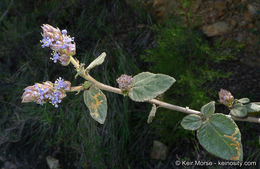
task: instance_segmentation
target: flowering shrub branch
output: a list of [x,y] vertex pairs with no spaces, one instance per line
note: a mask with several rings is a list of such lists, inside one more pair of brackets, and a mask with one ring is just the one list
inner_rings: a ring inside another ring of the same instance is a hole
[[122,75],[116,80],[120,88],[113,87],[102,83],[94,79],[89,73],[91,69],[103,63],[107,54],[103,53],[85,68],[85,64],[81,63],[72,56],[76,54],[76,48],[74,38],[69,36],[66,29],[62,31],[47,24],[42,25],[43,30],[41,43],[43,48],[48,47],[52,48],[52,55],[51,59],[56,63],[58,62],[66,67],[70,62],[74,66],[77,73],[75,77],[80,76],[86,80],[83,85],[71,87],[71,83],[60,78],[53,83],[49,81],[41,83],[36,83],[35,85],[26,87],[22,97],[22,103],[33,102],[39,104],[43,104],[48,102],[52,104],[57,108],[62,99],[66,97],[66,92],[77,92],[77,94],[83,91],[84,102],[89,110],[91,117],[101,124],[105,122],[107,111],[107,100],[105,95],[102,90],[130,97],[133,101],[140,102],[147,102],[152,104],[153,106],[148,118],[148,123],[152,122],[156,112],[157,108],[161,107],[172,110],[190,114],[183,118],[181,123],[182,127],[188,130],[197,131],[197,137],[201,145],[209,152],[221,158],[228,160],[243,160],[243,152],[241,140],[241,135],[239,129],[234,120],[260,123],[260,119],[248,116],[252,112],[260,112],[260,105],[256,103],[251,103],[249,98],[235,99],[229,91],[221,89],[219,93],[219,102],[225,105],[230,110],[230,114],[226,115],[221,113],[215,113],[215,102],[213,101],[201,107],[200,111],[190,109],[189,107],[182,107],[164,102],[156,99],[155,98],[169,89],[175,82],[175,78],[162,74],[155,74],[148,72],[143,72],[135,76]]

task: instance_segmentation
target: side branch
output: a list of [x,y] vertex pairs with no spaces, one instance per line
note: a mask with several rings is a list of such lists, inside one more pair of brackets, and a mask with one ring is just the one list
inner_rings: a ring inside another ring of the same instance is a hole
[[[152,99],[148,101],[145,101],[154,104],[158,105],[157,106],[172,110],[181,112],[189,114],[195,114],[199,115],[203,114],[199,111],[191,109],[188,108],[190,107],[183,107],[171,104],[155,99]],[[86,73],[82,73],[84,74],[80,74],[80,76],[89,81],[93,83],[99,88],[103,90],[123,95],[121,89],[117,88],[107,85],[103,84],[104,83],[99,82],[92,77],[88,74]],[[251,117],[243,118],[239,118],[229,115],[225,115],[237,121],[245,121],[249,122],[260,123],[260,118]],[[81,67],[80,66],[78,62],[71,56],[71,62],[77,70]]]

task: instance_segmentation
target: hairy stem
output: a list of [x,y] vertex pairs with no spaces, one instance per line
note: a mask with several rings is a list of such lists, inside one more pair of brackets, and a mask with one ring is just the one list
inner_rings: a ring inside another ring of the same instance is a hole
[[81,86],[77,86],[71,87],[70,91],[68,92],[78,92],[78,93],[83,90],[84,90],[84,86],[82,84]]
[[[189,114],[195,114],[199,115],[203,114],[199,111],[191,109],[188,108],[190,107],[183,107],[171,104],[155,99],[152,99],[148,101],[145,101],[154,104],[158,105],[157,106],[172,110],[181,112]],[[96,87],[101,88],[99,89],[123,95],[121,89],[117,88],[107,85],[103,84],[104,83],[99,82],[92,77],[87,73],[86,72],[84,73],[79,74],[80,76],[96,85]],[[240,121],[245,121],[249,122],[260,123],[260,118],[251,117],[243,118],[239,118],[229,115],[225,115],[235,120]],[[80,66],[78,61],[76,61],[71,55],[71,62],[78,71],[80,67]],[[84,89],[83,87],[82,91]]]

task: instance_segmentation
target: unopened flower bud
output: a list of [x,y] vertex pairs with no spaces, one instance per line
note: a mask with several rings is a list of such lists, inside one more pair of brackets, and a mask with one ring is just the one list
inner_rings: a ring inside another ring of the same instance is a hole
[[227,106],[230,106],[234,100],[234,98],[230,92],[226,90],[222,89],[219,91],[219,97],[220,101],[219,99],[220,103],[221,103]]
[[133,79],[132,76],[129,76],[124,74],[122,75],[116,80],[118,84],[120,89],[123,91],[127,90],[131,88]]
[[29,86],[24,89],[25,91],[22,96],[22,103],[33,102],[35,100],[34,93],[36,92],[34,88],[34,86]]
[[52,26],[48,24],[42,24],[44,25],[40,27],[43,29],[43,33],[42,36],[47,37],[50,39],[52,39],[56,36],[54,35],[61,35],[61,33],[59,29],[60,28],[55,28]]
[[63,66],[67,66],[70,62],[70,57],[67,55],[64,54],[60,56],[59,57],[58,59]]
[[68,45],[67,48],[67,53],[71,55],[75,55],[76,51],[76,47],[75,43],[72,43]]

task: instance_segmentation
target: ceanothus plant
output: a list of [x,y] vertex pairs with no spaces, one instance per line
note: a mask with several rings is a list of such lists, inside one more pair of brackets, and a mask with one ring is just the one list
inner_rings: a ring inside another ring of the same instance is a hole
[[103,63],[107,53],[103,53],[93,61],[85,69],[85,64],[81,63],[73,57],[76,53],[76,46],[73,38],[68,35],[66,30],[61,30],[45,23],[42,27],[43,30],[41,43],[43,48],[48,47],[52,48],[52,55],[51,59],[56,63],[58,62],[64,66],[73,64],[77,73],[75,77],[80,76],[86,80],[83,85],[71,87],[70,81],[65,81],[61,77],[53,83],[49,81],[41,83],[36,83],[35,85],[26,87],[22,97],[22,103],[33,102],[40,104],[44,104],[48,102],[52,104],[57,108],[58,106],[65,97],[67,92],[77,92],[84,91],[83,95],[85,103],[89,111],[92,118],[101,124],[105,122],[108,107],[106,97],[102,91],[103,90],[130,97],[133,101],[140,102],[148,102],[152,104],[152,109],[148,117],[147,123],[151,123],[155,116],[156,110],[160,107],[189,114],[183,118],[181,124],[184,129],[193,131],[197,131],[197,138],[200,144],[210,153],[223,159],[230,160],[236,160],[243,161],[243,150],[241,140],[241,134],[239,129],[234,120],[260,123],[260,118],[250,117],[248,113],[255,112],[260,112],[260,107],[259,103],[250,103],[249,98],[235,99],[229,91],[221,89],[219,93],[219,102],[223,104],[229,108],[231,114],[227,115],[220,113],[215,113],[215,102],[213,101],[202,106],[200,111],[189,109],[189,107],[182,107],[174,105],[155,99],[157,96],[162,94],[170,88],[176,80],[172,77],[162,74],[156,74],[148,72],[143,72],[134,76],[122,75],[116,80],[120,88],[112,87],[99,82],[93,78],[90,74],[91,69]]

